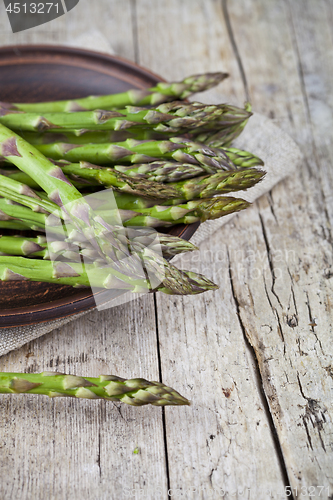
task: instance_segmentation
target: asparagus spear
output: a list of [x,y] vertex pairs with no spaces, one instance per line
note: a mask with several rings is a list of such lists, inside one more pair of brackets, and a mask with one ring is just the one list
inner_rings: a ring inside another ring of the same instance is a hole
[[87,161],[97,165],[124,164],[137,164],[153,162],[160,159],[167,160],[172,160],[182,163],[188,163],[202,166],[203,168],[213,169],[234,170],[235,166],[229,156],[223,149],[211,148],[203,144],[197,143],[183,137],[173,137],[168,140],[160,141],[149,140],[141,141],[131,139],[118,143],[76,145],[61,143],[38,145],[35,147],[46,156],[56,160],[66,159],[71,162]]
[[171,107],[164,104],[152,109],[130,106],[118,111],[101,110],[67,113],[45,113],[41,115],[37,113],[26,113],[22,111],[8,110],[0,111],[0,123],[14,130],[27,131],[53,131],[60,132],[80,129],[89,130],[134,130],[145,128],[158,132],[178,133],[203,126],[219,117],[230,116],[232,112],[227,104],[215,105],[207,105],[199,103],[184,104],[180,101]]
[[146,178],[150,181],[169,183],[195,177],[209,173],[215,173],[218,169],[212,167],[183,163],[162,160],[149,163],[146,163],[127,166],[121,165],[114,165],[112,168],[117,171],[125,174],[130,177],[137,178]]
[[160,82],[155,86],[149,89],[138,90],[134,89],[118,94],[114,94],[102,96],[93,96],[72,100],[22,104],[0,103],[0,109],[13,109],[30,112],[67,112],[87,110],[123,108],[127,105],[149,106],[159,104],[170,100],[185,99],[194,93],[203,91],[215,86],[226,78],[228,74],[220,72],[218,73],[209,73],[194,75],[186,78],[180,82],[174,82],[168,83]]
[[159,283],[152,287],[151,280],[147,280],[145,271],[139,274],[140,267],[137,266],[134,274],[123,275],[122,268],[118,271],[118,266],[97,266],[93,264],[87,264],[72,262],[51,261],[13,256],[0,256],[0,281],[40,281],[78,287],[87,287],[126,290],[136,293],[151,291],[160,291],[167,294],[178,295],[188,295],[199,294],[209,290],[214,290],[218,288],[212,281],[199,274],[187,271],[180,270],[171,264],[165,265],[165,260],[149,249],[144,247],[140,256],[135,254],[137,265],[141,257],[148,273],[153,271]]
[[[58,132],[38,132],[20,131],[20,134],[29,142],[34,145],[39,145],[60,142],[85,145],[89,143],[98,144],[124,141],[130,138],[140,140],[163,140],[172,137],[175,133],[171,130],[164,130],[156,131],[142,127],[135,130],[120,130],[116,131],[102,130],[98,130],[92,131],[83,129]],[[198,126],[187,132],[187,136],[196,141],[216,147],[227,147],[239,136],[252,115],[251,110],[251,105],[247,103],[244,109],[230,107],[230,116],[223,116],[223,120],[211,120],[200,127]]]
[[[151,180],[155,180],[159,182],[172,182],[200,176],[206,173],[213,174],[218,172],[222,169],[211,166],[196,165],[184,163],[161,161],[155,161],[155,162],[132,165],[128,166],[124,165],[113,165],[114,169],[127,175],[134,178],[143,176]],[[231,162],[238,167],[245,168],[259,166],[263,166],[264,162],[252,153],[234,148],[222,148]]]
[[[195,165],[191,163],[170,162],[161,160],[153,162],[138,164],[128,166],[124,165],[114,165],[107,170],[111,172],[117,171],[124,174],[129,177],[141,179],[155,180],[159,182],[173,182],[206,174],[214,174],[220,172],[225,167],[224,163],[220,165],[208,164]],[[66,175],[75,175],[74,179],[81,178],[91,180],[95,176],[101,184],[112,185],[113,180],[107,180],[108,174],[106,174],[105,182],[102,175],[99,179],[98,166],[82,161],[78,164],[60,160],[56,164],[61,167]],[[227,161],[227,168],[223,170],[234,170],[234,165],[241,168],[246,168],[264,165],[263,161],[252,153],[234,148],[225,148],[218,153],[222,152],[226,155]],[[83,174],[79,169],[94,169],[96,173],[92,172]],[[106,170],[100,169],[101,173]]]
[[60,142],[85,145],[85,144],[92,143],[96,144],[101,143],[119,142],[127,140],[129,138],[133,138],[142,140],[147,139],[153,139],[156,137],[151,137],[151,131],[143,129],[142,131],[137,131],[132,133],[128,131],[97,131],[81,130],[83,129],[75,131],[63,131],[62,133],[52,132],[38,132],[20,131],[20,135],[28,142],[33,145],[39,145]]
[[[61,240],[49,241],[43,236],[32,238],[17,236],[0,236],[0,255],[21,256],[35,258],[39,257],[48,260],[52,258],[54,259],[56,255],[62,255],[69,259],[74,259],[75,252],[79,258],[78,249],[72,247],[66,242]],[[138,243],[151,248],[154,243],[157,251],[161,250],[164,258],[170,258],[176,255],[187,252],[197,250],[197,248],[190,242],[172,235],[153,232],[154,233],[141,232],[137,228],[133,234],[132,232],[130,240],[133,247]],[[19,228],[25,229],[24,225]],[[84,257],[87,254],[83,253]]]
[[237,108],[234,109],[234,114],[227,123],[223,120],[222,122],[218,120],[217,121],[213,121],[196,130],[192,130],[191,136],[193,140],[203,143],[216,148],[229,146],[242,132],[252,114],[251,111],[251,104],[246,102],[244,110]]
[[[245,168],[232,171],[219,171],[213,175],[200,176],[193,179],[187,179],[168,184],[169,190],[165,192],[164,199],[189,200],[197,198],[206,198],[214,195],[228,192],[248,189],[261,180],[265,174],[263,171],[252,168]],[[80,167],[73,164],[68,165],[64,164],[60,167],[67,176],[75,175],[81,178],[98,180],[102,184],[107,187],[112,187],[114,172],[113,168],[97,168],[93,165],[81,163]],[[159,190],[159,197],[163,199],[163,191]],[[154,198],[154,192],[153,190],[150,197]],[[144,198],[150,193],[145,194],[142,189]]]
[[77,376],[54,372],[45,372],[38,374],[6,373],[0,373],[0,393],[9,394],[37,394],[46,395],[50,397],[70,397],[90,399],[102,399],[122,402],[134,406],[139,406],[150,404],[155,406],[176,405],[190,405],[189,401],[173,389],[158,382],[152,382],[139,378],[127,380],[119,377],[113,376],[103,375],[97,378],[89,377],[82,378]]
[[[113,165],[112,168],[108,167],[110,172],[116,171],[135,179],[146,179],[150,181],[169,183],[195,177],[209,173],[216,173],[221,170],[222,165],[207,164],[195,165],[192,163],[181,163],[173,161],[160,160],[155,162],[131,165]],[[97,166],[83,161],[75,164],[71,163],[66,160],[61,160],[57,163],[71,180],[76,187],[83,188],[87,185],[94,185],[100,183],[104,184],[103,179],[105,172],[100,176],[96,170]],[[233,164],[238,167],[245,168],[264,165],[263,161],[259,158],[251,153],[234,148],[224,148],[224,151],[231,163],[228,164],[230,170]],[[29,187],[38,188],[38,185],[28,176],[22,172],[15,171],[11,170],[0,170],[1,174],[28,185]],[[106,174],[107,181],[105,185],[111,185],[118,184],[110,174]],[[85,169],[90,169],[84,180],[80,175],[80,168]],[[131,185],[127,190],[125,182],[125,189],[123,186],[118,190],[131,192]],[[90,170],[95,168],[95,172]]]
[[[105,272],[108,277],[108,288],[120,288],[134,291],[143,290],[151,287],[151,283],[145,279],[145,275],[139,276],[138,270],[141,266],[139,261],[143,257],[145,267],[154,273],[163,285],[157,288],[165,293],[181,294],[200,293],[213,285],[208,281],[202,284],[203,278],[181,272],[169,264],[157,254],[140,245],[135,255],[131,255],[132,261],[124,265],[119,263],[119,259],[115,257],[102,276],[99,275],[96,268],[92,268],[93,277],[89,276],[97,286],[101,287],[105,286]],[[87,285],[87,278],[83,277],[83,282],[77,279],[80,275],[73,268],[74,263],[66,267],[64,275],[57,273],[57,269],[47,268],[46,277],[43,268],[41,273],[39,268],[28,269],[22,274],[14,263],[9,272],[10,276],[15,275],[15,279],[29,279],[75,285]],[[53,232],[59,228],[60,220],[55,224],[56,217],[50,222],[50,218],[43,213],[37,213],[24,207],[10,204],[0,198],[0,218],[6,220],[16,217],[20,220],[25,222],[33,228],[49,225]],[[4,280],[8,274],[8,268],[4,267]],[[14,193],[18,197],[24,198],[26,196]],[[128,257],[128,253],[123,252],[122,256]],[[35,204],[35,198],[29,199]]]
[[54,203],[47,200],[44,200],[39,197],[36,192],[31,189],[26,185],[11,178],[6,176],[0,175],[0,196],[8,199],[28,207],[34,211],[48,214],[53,213],[59,217],[61,217],[61,212],[58,206]]
[[[240,169],[230,172],[219,172],[213,175],[203,176],[197,178],[184,180],[169,184],[171,186],[177,191],[179,202],[185,200],[193,200],[197,198],[209,198],[217,194],[225,193],[248,189],[261,181],[265,174],[263,171],[252,168],[248,168],[246,169]],[[177,202],[173,201],[170,203],[174,204]]]
[[[62,170],[65,174],[69,173],[75,176],[80,174],[81,180],[85,178],[91,180],[95,183],[105,184],[104,178],[107,173],[107,186],[111,186],[118,191],[140,196],[165,199],[169,197],[173,198],[177,196],[177,193],[173,187],[151,181],[146,178],[133,178],[123,173],[119,172],[114,169],[105,170],[97,167],[91,164],[83,164],[79,165],[73,164],[69,167],[65,162]],[[25,184],[12,177],[5,176],[0,173],[0,188],[7,187],[14,190],[13,186],[17,186],[20,194],[26,194],[29,196],[37,197],[37,195]]]
[[264,166],[264,162],[258,157],[247,151],[242,150],[232,147],[223,147],[224,151],[233,163],[238,167],[245,168],[257,166]]
[[[40,188],[39,184],[35,181],[26,173],[14,168],[10,169],[6,168],[7,169],[0,169],[0,175],[6,176],[6,177],[26,185],[32,189],[39,190]],[[88,181],[83,179],[77,180],[76,178],[74,181],[74,175],[71,180],[72,184],[78,189],[82,189],[92,185],[98,185],[97,181],[93,182],[92,180]]]
[[[55,163],[57,164],[76,187],[81,189],[88,186],[96,186],[101,183],[107,186],[113,185],[114,177],[106,172],[119,172],[129,177],[136,179],[146,179],[151,182],[169,183],[201,176],[208,173],[213,174],[221,171],[220,167],[198,165],[161,160],[149,163],[130,165],[114,165],[111,167],[100,167],[101,174],[97,170],[98,166],[88,163],[90,162],[71,163],[66,160],[60,160]],[[228,148],[224,150],[232,163],[241,168],[245,168],[264,165],[262,160],[248,152],[239,150],[235,148]],[[0,174],[24,184],[35,189],[39,187],[28,175],[22,172],[13,170],[0,169]],[[118,191],[131,193],[130,189],[125,188]],[[79,174],[83,171],[79,169],[86,169],[84,178]],[[146,191],[144,196],[147,196]]]
[[[196,222],[216,219],[228,214],[242,210],[248,207],[249,203],[239,198],[219,196],[206,199],[192,200],[186,203],[168,206],[155,205],[154,202],[145,199],[117,196],[116,201],[118,206],[117,210],[98,211],[100,217],[109,217],[113,215],[115,219],[120,218],[124,226],[155,227],[166,227],[177,224],[190,224]],[[50,217],[43,213],[37,213],[28,208],[16,205],[8,204],[5,199],[0,199],[0,219],[5,220],[15,219],[24,222],[27,226],[40,231],[47,227],[49,232],[57,234],[63,234],[61,226],[61,220],[54,216]],[[74,229],[72,237],[70,232],[69,242],[74,240],[76,234]]]
[[[181,181],[170,184],[172,195],[166,199],[166,205],[170,204],[175,205],[187,200],[199,198],[209,198],[213,195],[248,189],[254,185],[262,179],[265,173],[259,170],[252,168],[241,169],[230,172],[221,171],[213,175],[200,177],[193,179]],[[52,202],[40,200],[37,194],[25,185],[14,180],[0,175],[0,195],[30,208],[35,211],[58,214],[57,206]],[[72,164],[70,171],[81,173],[82,172],[81,176],[89,178],[91,173],[95,179],[97,174],[100,181],[107,185],[109,175],[113,181],[113,173],[112,169],[105,169],[101,168],[97,169],[93,166],[86,168],[80,168],[76,169]],[[62,170],[68,174],[65,166]],[[28,192],[28,195],[20,194]],[[33,196],[28,196],[30,192]]]
[[177,224],[191,224],[199,221],[204,222],[207,220],[213,220],[222,217],[231,213],[237,212],[247,208],[250,204],[242,199],[221,196],[208,199],[198,200],[193,200],[186,203],[174,206],[155,206],[148,208],[143,208],[138,210],[124,209],[120,209],[119,212],[125,227],[131,226],[168,227]]

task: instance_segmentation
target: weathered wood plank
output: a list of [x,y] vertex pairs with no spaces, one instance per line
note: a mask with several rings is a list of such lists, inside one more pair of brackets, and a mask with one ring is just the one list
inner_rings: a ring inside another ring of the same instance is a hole
[[192,407],[177,411],[170,409],[166,415],[168,453],[171,489],[181,490],[186,498],[191,486],[198,492],[190,498],[216,498],[224,492],[227,498],[250,498],[250,494],[261,500],[267,499],[269,489],[283,490],[284,478],[266,408],[251,351],[247,345],[238,319],[229,276],[228,250],[226,242],[230,233],[230,227],[210,238],[209,242],[200,246],[200,255],[182,260],[182,266],[187,269],[191,268],[213,277],[220,286],[220,291],[208,293],[201,297],[168,299],[157,297],[162,366],[163,377],[177,382],[179,388],[192,399]]
[[[200,248],[203,253],[184,258],[184,264],[216,278],[222,289],[196,298],[156,298],[163,380],[193,399],[192,408],[165,409],[169,486],[187,498],[209,498],[213,489],[225,489],[227,498],[252,498],[273,498],[283,498],[285,463],[290,485],[303,493],[302,498],[324,498],[328,490],[310,497],[310,486],[332,487],[332,355],[331,338],[332,252],[330,234],[330,173],[328,169],[332,124],[324,102],[330,101],[332,62],[331,30],[332,2],[290,1],[292,16],[287,2],[246,0],[229,3],[230,22],[241,57],[254,109],[272,117],[298,140],[309,159],[297,179],[289,179]],[[161,412],[156,408],[135,409],[88,402],[4,397],[0,403],[7,418],[0,426],[1,445],[7,460],[2,461],[0,491],[4,498],[58,497],[125,498],[124,485],[134,488],[133,496],[157,499],[159,486],[166,497],[167,479]],[[179,78],[196,71],[227,69],[232,77],[202,99],[214,101],[223,100],[241,105],[246,95],[218,0],[171,0],[167,2],[99,0],[97,9],[94,2],[83,1],[69,14],[46,26],[14,35],[9,33],[0,3],[0,44],[19,43],[65,42],[93,29],[98,29],[119,54],[134,59],[167,78]],[[109,370],[124,376],[159,377],[153,303],[149,296],[132,305],[102,313],[94,313],[1,359],[3,370],[36,371],[50,368],[86,375]],[[273,421],[284,457],[281,463],[271,427]],[[132,455],[136,445],[141,449],[140,455]]]
[[211,0],[203,2],[202,0],[187,0],[180,2],[172,0],[152,4],[150,0],[138,0],[137,5],[137,35],[140,48],[139,55],[139,63],[164,77],[166,79],[181,79],[188,75],[208,71],[227,71],[231,76],[217,88],[198,95],[198,99],[206,100],[208,102],[226,102],[241,104],[245,101],[245,94],[237,63],[235,59],[227,33],[219,0]]
[[[52,400],[30,396],[19,398],[3,396],[0,402],[3,418],[0,424],[0,447],[5,458],[0,465],[0,498],[89,498],[98,500],[134,497],[131,490],[138,492],[147,487],[150,492],[146,498],[154,498],[155,491],[167,491],[167,480],[161,408],[134,408],[112,403],[77,400]],[[123,306],[102,312],[95,312],[2,358],[0,367],[4,371],[31,371],[56,370],[85,376],[111,373],[127,377],[140,377],[159,380],[154,304],[153,297],[149,296]],[[134,59],[131,1],[99,0],[98,7],[92,2],[81,0],[79,6],[69,14],[43,27],[16,34],[9,31],[2,2],[0,6],[0,44],[35,43],[64,43],[80,40],[85,48],[103,50],[108,41],[118,55]],[[96,44],[92,44],[93,33],[97,33]],[[140,450],[139,454],[132,454],[136,446]]]
[[[239,241],[233,239],[229,245],[234,290],[245,332],[256,354],[266,395],[280,442],[291,486],[306,498],[327,496],[332,493],[332,379],[330,371],[333,353],[330,339],[332,334],[332,315],[330,311],[332,284],[330,277],[332,253],[327,197],[323,196],[323,185],[331,183],[312,146],[312,129],[315,139],[318,133],[317,123],[309,123],[307,108],[308,94],[303,92],[302,72],[298,73],[299,55],[308,59],[310,75],[316,73],[318,47],[312,43],[311,31],[328,33],[329,27],[322,2],[289,2],[295,11],[292,19],[302,27],[297,34],[307,41],[306,47],[295,43],[295,36],[287,3],[248,0],[241,5],[234,3],[230,4],[230,16],[247,78],[254,109],[266,113],[270,110],[301,144],[306,156],[303,169],[295,179],[290,179],[273,189],[271,195],[258,202],[258,212],[251,210],[247,221],[244,216],[235,221],[236,235],[242,234],[245,242],[240,248]],[[331,43],[328,37],[324,50],[331,52]],[[312,16],[314,10],[320,12],[320,22]],[[252,21],[257,27],[256,31],[248,20],[250,11]],[[325,487],[325,493],[319,494],[319,486]],[[312,57],[307,53],[312,45]]]
[[[227,498],[248,498],[250,494],[259,499],[267,499],[267,488],[283,491],[285,481],[264,400],[261,395],[256,369],[239,322],[230,284],[228,258],[226,242],[231,231],[229,227],[200,247],[200,253],[181,260],[185,268],[205,273],[217,281],[221,287],[220,291],[195,297],[174,298],[157,296],[157,309],[162,371],[163,378],[173,380],[182,392],[194,399],[192,408],[169,409],[166,413],[167,446],[171,491],[186,498],[217,498],[225,491]],[[185,1],[181,3],[170,1],[156,5],[150,12],[148,0],[137,3],[139,40],[145,40],[146,51],[140,55],[140,62],[151,66],[155,71],[172,78],[200,71],[222,69],[230,72],[233,76],[214,91],[217,99],[242,104],[245,94],[224,21],[220,2]],[[237,244],[245,244],[235,235]]]

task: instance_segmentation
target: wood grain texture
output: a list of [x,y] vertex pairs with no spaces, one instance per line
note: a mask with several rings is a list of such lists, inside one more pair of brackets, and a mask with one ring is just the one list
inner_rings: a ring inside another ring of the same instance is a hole
[[[255,110],[269,116],[294,137],[305,153],[304,164],[298,175],[285,181],[203,244],[199,252],[178,260],[184,267],[203,272],[220,284],[220,291],[195,297],[144,297],[133,303],[101,313],[93,313],[0,359],[3,371],[35,371],[53,369],[90,376],[107,371],[123,376],[161,378],[194,401],[190,408],[133,408],[96,402],[3,397],[0,402],[5,418],[0,424],[0,447],[6,459],[0,463],[0,496],[6,498],[165,498],[170,498],[286,499],[285,486],[293,488],[291,498],[328,499],[333,495],[332,458],[332,392],[333,388],[332,329],[331,147],[332,143],[332,34],[333,2],[328,0],[243,0],[234,3],[217,0],[166,0],[98,1],[108,15],[108,24],[98,13],[94,3],[83,0],[70,14],[51,23],[49,32],[41,28],[15,35],[0,29],[0,43],[69,41],[92,28],[101,31],[119,55],[126,56],[169,79],[204,70],[228,70],[232,77],[202,99],[242,104],[248,94]],[[138,455],[132,454],[136,445],[141,449]],[[1,29],[5,25],[0,7]]]
[[[257,214],[252,210],[245,224],[241,216],[235,224],[247,241],[241,257],[239,245],[234,243],[230,246],[233,286],[245,332],[256,354],[266,396],[278,435],[288,475],[290,486],[304,492],[303,498],[310,498],[310,486],[323,486],[332,490],[332,379],[330,371],[333,353],[330,339],[332,334],[332,315],[330,309],[332,290],[330,271],[332,267],[332,247],[329,205],[323,185],[327,188],[330,181],[326,173],[327,159],[319,160],[316,141],[319,131],[311,116],[311,100],[314,114],[324,108],[323,95],[314,87],[307,89],[302,57],[308,60],[311,46],[313,61],[320,59],[320,49],[314,45],[310,32],[328,33],[329,27],[324,2],[319,6],[311,2],[247,2],[245,9],[235,4],[230,5],[230,16],[249,85],[251,100],[258,112],[272,113],[295,138],[302,147],[305,157],[303,169],[295,179],[290,179],[275,188],[269,196],[260,200]],[[316,74],[316,78],[327,82],[327,66],[310,67]],[[259,28],[255,33],[245,21],[250,11],[253,22]],[[322,132],[321,137],[324,142],[331,141],[331,134]],[[330,38],[326,38],[325,51],[331,52]],[[298,31],[295,27],[301,20],[307,24]],[[321,11],[320,22],[316,20],[315,11]],[[258,59],[251,58],[252,53],[258,53]],[[318,488],[313,496],[320,498]],[[239,272],[240,261],[244,264]]]

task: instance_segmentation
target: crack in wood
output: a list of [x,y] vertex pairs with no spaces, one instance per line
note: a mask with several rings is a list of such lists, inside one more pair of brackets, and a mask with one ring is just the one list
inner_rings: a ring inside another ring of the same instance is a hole
[[270,192],[266,193],[267,197],[271,212],[275,221],[277,225],[279,225],[278,220],[276,216],[274,208],[274,204],[272,196],[272,191],[268,191]]
[[255,350],[249,339],[244,323],[243,323],[240,310],[241,308],[235,289],[230,257],[228,249],[227,248],[227,253],[229,276],[231,290],[241,330],[243,334],[244,341],[247,346],[255,368],[255,376],[257,380],[257,385],[259,393],[271,431],[275,447],[279,460],[285,486],[289,486],[289,483],[287,467],[284,459],[281,445],[270,408],[270,404],[264,388],[263,381],[260,369],[259,361]]
[[[165,409],[163,406],[161,410],[162,412],[162,419],[163,435],[164,445],[165,459],[165,463],[167,482],[167,489],[169,492],[171,488],[170,473],[169,465],[168,448],[167,435],[166,424]],[[162,371],[161,354],[159,333],[158,318],[158,310],[156,298],[156,292],[153,295],[154,302],[155,318],[155,322],[157,345],[157,356],[158,360],[159,380],[162,384]]]
[[325,353],[323,349],[322,344],[316,332],[315,333],[315,328],[317,325],[315,320],[317,319],[312,315],[312,313],[310,305],[308,292],[305,293],[305,294],[307,298],[306,304],[307,306],[310,324],[309,322],[309,326],[311,327],[311,330],[314,335],[316,339],[319,344],[322,354],[324,355]]
[[98,441],[98,449],[96,462],[99,469],[99,475],[101,478],[101,431],[99,428]]
[[277,300],[279,305],[280,305],[281,309],[283,309],[281,302],[276,292],[275,291],[275,284],[276,280],[274,267],[273,263],[271,250],[267,235],[265,226],[263,220],[262,216],[260,213],[258,214],[261,225],[263,237],[265,245],[268,258],[269,266],[271,273],[272,278],[272,282],[271,291]]
[[229,0],[222,0],[222,10],[225,21],[228,34],[230,42],[232,46],[235,57],[236,58],[240,73],[244,88],[246,99],[250,103],[250,98],[249,89],[245,72],[238,48],[235,39],[231,23],[227,4]]
[[[298,312],[296,299],[294,289],[294,280],[292,275],[288,266],[287,267],[287,271],[289,275],[291,282],[291,295],[295,312],[295,314],[294,314],[290,317],[287,316],[287,323],[289,327],[294,328],[299,325],[298,324]],[[289,300],[288,309],[289,310],[290,308],[290,302]]]
[[323,449],[326,454],[326,448],[321,435],[321,431],[323,430],[323,425],[326,421],[325,412],[327,412],[326,408],[322,409],[317,400],[307,397],[304,393],[304,391],[300,380],[299,373],[297,373],[297,377],[298,383],[300,390],[302,396],[307,402],[305,409],[305,414],[302,418],[304,425],[308,438],[310,447],[313,451],[312,441],[309,432],[307,422],[310,421],[314,429],[317,429],[319,438]]
[[264,276],[263,280],[265,292],[268,302],[276,318],[278,324],[277,331],[283,343],[284,354],[286,354],[286,346],[282,328],[280,320],[278,313],[276,309],[273,305],[269,296],[268,290],[267,289],[267,285],[265,277]]

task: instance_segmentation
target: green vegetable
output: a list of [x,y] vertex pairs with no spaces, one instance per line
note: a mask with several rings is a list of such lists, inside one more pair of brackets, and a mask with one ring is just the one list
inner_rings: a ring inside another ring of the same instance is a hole
[[180,82],[160,82],[155,86],[149,89],[138,90],[134,89],[118,94],[114,94],[102,96],[92,96],[79,99],[49,102],[20,104],[0,103],[0,109],[14,109],[29,112],[69,112],[86,110],[122,108],[128,105],[148,106],[155,105],[168,101],[172,101],[186,98],[195,93],[210,89],[228,77],[227,73],[217,72],[194,75],[186,78]]
[[31,394],[46,395],[50,397],[68,397],[90,399],[103,399],[113,401],[119,401],[134,406],[140,406],[150,404],[155,406],[178,405],[190,405],[189,401],[173,389],[158,382],[150,382],[140,378],[127,380],[122,378],[110,375],[102,375],[98,378],[88,377],[81,377],[53,372],[44,372],[39,374],[5,373],[0,373],[0,393],[7,394]]

